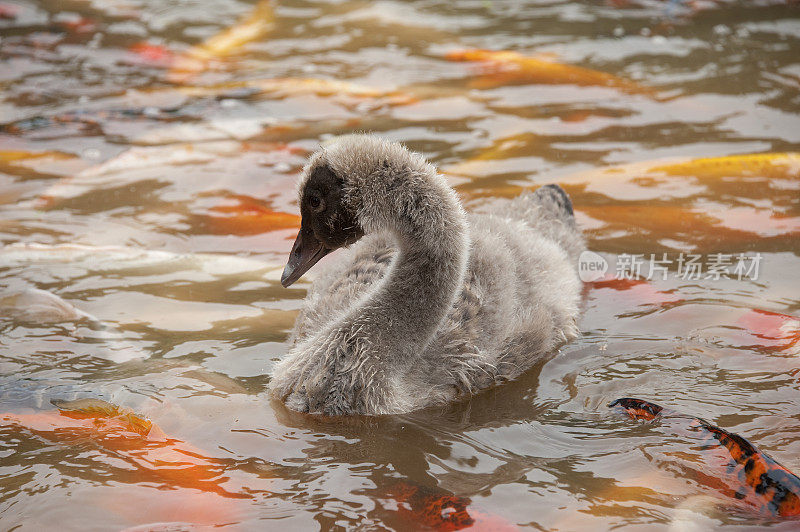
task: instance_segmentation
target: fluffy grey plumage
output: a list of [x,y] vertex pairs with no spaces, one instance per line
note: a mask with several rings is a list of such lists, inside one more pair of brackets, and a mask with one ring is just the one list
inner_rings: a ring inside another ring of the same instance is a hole
[[516,377],[561,344],[576,337],[581,285],[576,272],[577,258],[585,244],[576,226],[569,198],[559,186],[549,185],[498,205],[489,213],[467,215],[447,182],[423,157],[398,145],[373,136],[359,135],[340,138],[311,157],[299,185],[303,226],[286,272],[287,285],[299,276],[293,264],[310,255],[310,241],[317,251],[299,274],[330,250],[360,240],[330,261],[314,283],[296,323],[291,350],[274,370],[270,392],[294,410],[331,415],[400,413],[447,402]]

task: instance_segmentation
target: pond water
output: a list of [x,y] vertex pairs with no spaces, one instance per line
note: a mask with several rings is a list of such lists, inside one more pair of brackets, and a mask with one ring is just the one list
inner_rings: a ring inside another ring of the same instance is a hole
[[[800,11],[795,3],[763,1],[413,1],[265,2],[132,0],[13,1],[0,4],[0,149],[0,419],[0,528],[10,530],[79,529],[321,529],[344,528],[413,530],[433,526],[420,507],[430,503],[438,513],[463,510],[487,529],[600,530],[623,526],[631,529],[794,528],[798,523],[756,514],[716,483],[714,466],[690,437],[621,417],[605,405],[620,396],[640,397],[708,421],[747,438],[791,470],[800,472],[800,343],[797,316],[800,312],[800,163],[797,155],[679,164],[695,158],[800,151]],[[645,282],[609,280],[587,285],[581,337],[515,381],[448,407],[377,419],[321,420],[292,413],[268,399],[269,373],[288,347],[288,336],[309,282],[282,289],[278,279],[297,228],[294,182],[308,154],[330,135],[371,130],[422,152],[449,176],[469,208],[477,209],[528,186],[560,181],[571,194],[590,249],[608,263],[610,275],[639,253],[644,277],[653,253],[667,266]],[[98,398],[150,419],[165,436],[143,442],[97,420],[60,416],[52,402]],[[741,275],[688,277],[679,260],[696,253],[704,264],[745,253],[749,269]],[[514,50],[533,60],[509,56],[469,62],[452,51],[462,49]]]

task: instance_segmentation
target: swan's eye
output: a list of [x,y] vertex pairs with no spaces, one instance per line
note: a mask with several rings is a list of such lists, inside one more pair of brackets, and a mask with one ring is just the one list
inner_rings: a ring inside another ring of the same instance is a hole
[[320,198],[316,196],[309,196],[308,203],[312,211],[318,213],[325,209],[325,201]]

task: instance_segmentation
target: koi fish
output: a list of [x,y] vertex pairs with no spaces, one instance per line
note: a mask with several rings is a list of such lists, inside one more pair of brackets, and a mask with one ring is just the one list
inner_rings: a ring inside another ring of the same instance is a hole
[[630,303],[637,306],[644,305],[661,305],[667,303],[676,303],[682,300],[680,297],[673,293],[656,289],[651,283],[643,279],[637,279],[619,278],[608,274],[602,278],[588,283],[592,290],[612,290],[623,295]]
[[[492,145],[466,160],[447,167],[443,170],[447,175],[464,176],[475,176],[481,174],[480,167],[488,162],[500,160],[522,155],[529,151],[531,146],[537,139],[536,134],[526,133],[522,133],[502,138],[492,143]],[[522,187],[518,187],[520,191]]]
[[604,222],[610,230],[621,229],[635,233],[648,233],[683,241],[702,242],[709,244],[714,242],[727,244],[749,242],[759,238],[763,240],[774,237],[800,235],[800,217],[785,216],[766,209],[743,207],[732,209],[705,209],[667,205],[584,205],[576,206],[576,211],[594,220]]
[[453,50],[445,55],[448,60],[455,61],[481,62],[490,72],[471,81],[469,86],[473,88],[488,89],[515,83],[562,84],[585,86],[611,87],[630,94],[654,95],[653,90],[632,81],[599,71],[555,62],[542,56],[528,56],[512,51],[496,51],[480,49]]
[[87,164],[79,157],[72,154],[56,151],[50,151],[34,152],[22,150],[0,150],[0,171],[22,177],[57,177],[67,175],[85,168]]
[[205,70],[210,61],[232,55],[241,49],[244,45],[262,38],[274,25],[274,13],[271,0],[261,0],[256,5],[254,9],[229,28],[211,37],[200,44],[192,47],[184,53],[175,57],[172,67],[167,75],[168,80],[174,82],[185,82],[194,75]]
[[800,318],[778,313],[757,309],[748,311],[737,319],[735,325],[742,328],[756,337],[756,344],[759,348],[772,350],[795,355],[800,354]]
[[659,173],[674,176],[696,176],[704,178],[746,177],[751,176],[785,179],[800,179],[800,153],[792,152],[785,153],[769,153],[747,154],[707,158],[700,158],[684,161],[652,166],[649,170],[650,173]]
[[241,236],[258,234],[281,229],[298,228],[300,224],[300,217],[293,214],[274,211],[257,202],[253,197],[239,195],[229,197],[237,203],[230,205],[219,205],[211,207],[207,216],[201,217],[199,221],[212,234],[232,234]]
[[68,321],[87,320],[95,324],[101,324],[99,319],[81,310],[54,294],[44,290],[28,287],[24,289],[0,289],[0,315],[18,320],[40,323],[54,323]]
[[704,420],[684,415],[643,400],[631,398],[621,398],[612,402],[607,406],[620,408],[633,419],[648,421],[659,419],[669,420],[669,426],[684,436],[700,442],[704,454],[719,458],[706,461],[714,465],[723,465],[708,476],[698,471],[702,480],[718,485],[722,492],[734,497],[762,514],[777,517],[800,516],[800,478],[781,465],[744,438],[713,425]]
[[[92,246],[77,244],[48,244],[17,242],[0,247],[0,268],[33,268],[38,265],[45,265],[47,269],[53,272],[58,271],[60,278],[73,280],[83,276],[88,270],[99,274],[110,273],[118,277],[118,272],[134,270],[147,270],[153,272],[200,271],[218,275],[243,275],[257,279],[262,279],[266,272],[281,270],[283,265],[266,263],[262,261],[233,255],[202,253],[174,253],[166,251],[117,246]],[[59,270],[59,266],[69,266],[69,270]],[[125,286],[131,286],[130,281]]]
[[[621,195],[623,200],[646,200],[661,199],[665,196],[684,197],[693,191],[687,186],[674,187],[669,185],[669,178],[691,178],[702,184],[716,185],[728,182],[739,189],[744,182],[758,186],[783,181],[781,188],[792,190],[800,178],[800,152],[777,152],[772,153],[747,154],[707,158],[683,159],[640,162],[577,172],[560,177],[555,181],[571,194],[596,193],[605,195],[612,189],[617,197]],[[469,162],[475,160],[488,160],[507,157],[512,148],[530,144],[529,133],[499,140],[482,155],[451,167],[448,171],[469,173]],[[485,194],[503,197],[514,197],[527,187],[509,185]]]
[[129,47],[128,51],[135,59],[132,63],[141,63],[145,65],[161,67],[165,68],[173,64],[176,59],[176,55],[165,46],[146,42],[139,42]]
[[96,19],[81,16],[77,14],[68,14],[62,12],[56,21],[57,25],[74,34],[89,33],[95,31],[99,25]]
[[182,523],[182,527],[226,524],[240,521],[241,513],[236,500],[251,498],[252,490],[266,489],[263,478],[246,478],[247,491],[240,482],[230,479],[226,474],[224,465],[189,443],[168,436],[154,423],[128,409],[97,399],[80,399],[76,401],[52,401],[58,410],[27,414],[0,413],[0,430],[26,431],[43,440],[69,445],[73,442],[83,444],[87,438],[112,455],[115,461],[123,460],[126,464],[126,474],[122,480],[135,485],[163,485],[169,489],[156,496],[134,491],[134,497],[143,497],[148,509],[146,514],[115,494],[95,497],[95,505],[106,507],[133,523],[140,523],[144,520],[159,520]]
[[69,158],[70,156],[61,152],[32,152],[21,150],[2,150],[0,153],[0,164],[7,165],[12,165],[17,163],[45,157],[60,158]]
[[161,88],[138,91],[148,100],[169,101],[192,98],[240,99],[273,97],[281,98],[299,95],[310,95],[339,97],[345,99],[374,100],[391,105],[403,105],[416,102],[417,98],[407,93],[393,89],[384,89],[352,82],[320,78],[267,78],[229,82],[199,86],[184,86],[166,89]]
[[171,485],[213,492],[226,497],[239,497],[221,486],[222,467],[191,444],[166,436],[156,424],[130,410],[99,399],[81,399],[74,401],[52,401],[58,412],[47,411],[31,414],[0,414],[0,426],[15,426],[29,431],[49,440],[68,442],[77,437],[82,438],[88,435],[104,448],[113,451],[138,469],[144,478],[156,479]]
[[[274,78],[242,81],[203,86],[134,91],[105,100],[109,108],[98,110],[79,110],[49,115],[39,115],[0,125],[0,131],[17,135],[59,127],[69,127],[81,132],[101,130],[105,121],[126,120],[174,121],[178,119],[200,119],[199,113],[183,108],[190,98],[222,100],[226,99],[273,98],[277,99],[300,95],[313,95],[338,99],[346,105],[355,101],[374,100],[376,105],[404,105],[417,101],[416,97],[398,90],[380,88],[344,81],[315,78]],[[223,129],[227,129],[226,122],[242,124],[249,122],[247,137],[259,133],[264,128],[254,129],[255,124],[273,127],[277,138],[281,130],[288,130],[291,134],[303,128],[262,117],[254,119],[211,120]],[[351,128],[359,126],[362,119],[355,118],[339,121],[343,125]],[[232,134],[228,130],[223,138],[242,138],[243,134]],[[196,128],[198,124],[179,124],[187,129]],[[321,132],[329,132],[329,123],[325,121],[325,127],[320,127]],[[218,130],[213,137],[220,138]],[[142,104],[149,101],[154,103],[147,105]]]
[[399,482],[389,490],[389,497],[397,502],[397,513],[416,528],[423,528],[443,532],[448,532],[465,529],[493,531],[518,530],[517,526],[498,516],[487,514],[471,506],[471,499],[455,496],[443,490],[426,488],[422,486],[405,482]]
[[583,171],[561,177],[557,181],[560,185],[582,191],[602,193],[612,187],[615,191],[623,185],[626,199],[648,200],[663,198],[665,185],[669,178],[684,177],[693,179],[702,184],[722,184],[726,179],[736,186],[751,182],[768,184],[770,180],[786,181],[786,187],[793,187],[792,183],[800,180],[800,152],[745,154],[719,157],[654,161],[647,161]]
[[20,9],[18,6],[11,4],[4,4],[0,4],[0,20],[13,20],[19,15]]

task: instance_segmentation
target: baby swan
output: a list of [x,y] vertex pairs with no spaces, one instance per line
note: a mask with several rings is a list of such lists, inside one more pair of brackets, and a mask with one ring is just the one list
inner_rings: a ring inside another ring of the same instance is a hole
[[564,342],[576,337],[581,285],[576,272],[577,257],[584,245],[575,223],[570,200],[561,188],[552,184],[496,206],[487,214],[467,214],[441,174],[421,156],[393,143],[366,134],[339,138],[313,155],[304,170],[298,187],[302,226],[281,279],[287,287],[328,253],[350,245],[315,281],[295,325],[291,350],[275,369],[270,386],[272,395],[296,411],[330,415],[402,413],[447,402],[516,377]]

